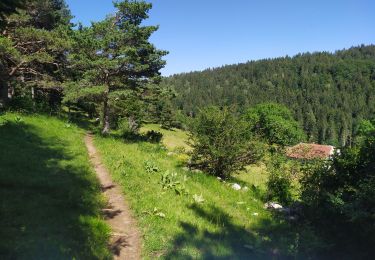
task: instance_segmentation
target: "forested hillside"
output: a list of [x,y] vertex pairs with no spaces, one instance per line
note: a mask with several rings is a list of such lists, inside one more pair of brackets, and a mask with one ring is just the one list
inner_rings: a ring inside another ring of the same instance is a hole
[[243,64],[233,65],[197,72],[175,75],[165,79],[163,84],[173,87],[178,94],[175,103],[178,108],[189,114],[195,114],[198,109],[211,104],[235,106],[240,111],[259,103],[271,101],[287,105],[294,113],[295,117],[303,127],[311,141],[342,146],[353,144],[358,124],[363,119],[372,118],[375,112],[375,45],[362,46],[332,53],[323,52],[300,54],[293,57],[287,57],[254,61]]
[[[163,78],[160,71],[166,64],[164,57],[168,52],[157,48],[149,39],[159,26],[144,25],[153,4],[144,0],[113,0],[113,13],[89,25],[73,24],[71,11],[65,0],[0,0],[0,259],[331,259],[371,259],[375,252],[375,59],[375,45],[357,47],[334,53],[318,53],[258,61]],[[307,141],[345,146],[333,155],[301,144],[301,158],[292,159],[286,148]],[[84,2],[71,0],[70,4],[81,3],[82,13],[89,12]],[[168,5],[163,17],[172,15]],[[102,0],[100,9],[107,10]],[[241,43],[238,38],[229,39]]]

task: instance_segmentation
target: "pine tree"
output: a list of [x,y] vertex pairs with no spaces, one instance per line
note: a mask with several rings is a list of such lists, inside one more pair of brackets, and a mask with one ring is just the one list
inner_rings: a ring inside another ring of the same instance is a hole
[[[25,88],[30,90],[34,86],[49,88],[61,85],[58,78],[62,68],[66,64],[65,54],[70,47],[69,26],[66,19],[70,19],[69,12],[64,6],[56,10],[51,1],[31,0],[25,3],[24,9],[18,9],[16,13],[6,17],[6,24],[0,37],[0,63],[1,69],[0,96],[0,103],[6,104],[9,98],[14,97],[14,84],[20,84]],[[65,14],[60,16],[61,19],[45,20],[43,17],[48,14],[52,17],[61,11]],[[42,12],[39,8],[44,5],[49,6]]]
[[22,0],[2,0],[0,3],[0,28],[2,28],[6,23],[6,16],[17,12],[17,8],[20,8],[24,6],[24,1]]
[[73,53],[72,58],[75,68],[84,71],[81,80],[67,84],[65,91],[66,95],[65,101],[75,102],[80,99],[84,100],[89,99],[101,105],[102,123],[102,133],[105,134],[110,131],[111,123],[111,116],[110,112],[114,102],[125,102],[129,96],[141,98],[147,93],[147,83],[160,81],[160,70],[166,63],[161,59],[167,52],[158,50],[149,42],[149,36],[159,28],[155,26],[145,26],[141,25],[142,21],[148,17],[148,13],[152,5],[143,1],[138,2],[126,0],[114,4],[117,9],[116,15],[108,18],[101,22],[93,23],[90,28],[83,28],[77,32],[76,39],[75,53]]

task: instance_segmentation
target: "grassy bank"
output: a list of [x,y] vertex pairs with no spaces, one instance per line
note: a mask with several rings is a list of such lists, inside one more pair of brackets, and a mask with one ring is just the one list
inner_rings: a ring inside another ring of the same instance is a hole
[[83,131],[71,125],[50,117],[40,116],[28,116],[9,113],[0,116],[0,258],[5,259],[102,259],[110,257],[107,247],[107,242],[109,231],[100,216],[100,209],[103,204],[98,183],[90,166],[86,150],[83,141]]
[[[104,162],[111,172],[114,178],[121,186],[138,220],[144,236],[144,256],[151,259],[157,257],[172,259],[211,258],[229,258],[233,259],[244,258],[266,258],[282,256],[296,256],[298,249],[298,234],[290,230],[290,225],[282,219],[276,218],[263,208],[263,202],[259,199],[264,179],[258,167],[252,167],[245,173],[230,181],[224,182],[200,172],[191,172],[184,168],[182,163],[186,156],[176,153],[172,154],[161,145],[143,142],[127,143],[117,137],[96,137],[95,143],[101,154]],[[170,141],[186,134],[173,131],[171,136],[165,136],[169,133],[164,131],[164,143],[171,149],[181,145],[183,139],[178,140],[177,145]],[[235,191],[231,186],[231,182],[239,182],[242,187],[247,186],[248,190]],[[156,126],[149,126],[145,128],[158,130]]]

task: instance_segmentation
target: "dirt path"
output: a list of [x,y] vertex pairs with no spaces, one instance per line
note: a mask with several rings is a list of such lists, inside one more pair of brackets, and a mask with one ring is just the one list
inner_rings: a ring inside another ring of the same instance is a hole
[[108,207],[103,210],[107,222],[110,226],[112,230],[110,245],[112,251],[114,255],[114,259],[141,259],[141,242],[140,233],[137,227],[137,224],[131,213],[128,205],[125,200],[120,187],[112,181],[112,179],[109,173],[102,163],[100,156],[97,152],[93,142],[93,136],[89,134],[85,136],[85,143],[88,150],[91,162],[95,168],[97,176],[100,181],[103,193],[108,200]]

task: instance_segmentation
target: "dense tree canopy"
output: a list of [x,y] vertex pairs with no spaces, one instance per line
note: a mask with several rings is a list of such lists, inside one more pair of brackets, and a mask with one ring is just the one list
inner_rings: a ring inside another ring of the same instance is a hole
[[19,0],[2,0],[0,3],[0,28],[2,28],[6,23],[6,16],[17,12],[17,8],[19,8],[23,7],[23,2],[25,1]]
[[282,105],[277,104],[273,103],[266,103],[264,104],[260,104],[254,107],[249,109],[244,115],[244,119],[249,125],[249,131],[261,137],[265,141],[269,144],[275,144],[283,146],[295,144],[299,142],[304,141],[305,137],[304,133],[299,123],[295,121],[291,112],[288,108]]
[[175,75],[164,80],[164,84],[175,88],[178,96],[175,102],[176,107],[188,114],[195,114],[199,108],[209,105],[235,105],[240,111],[260,103],[273,102],[284,104],[293,111],[294,116],[303,127],[311,141],[343,146],[352,144],[359,122],[372,116],[375,112],[375,45],[357,47],[346,50],[336,52],[332,54],[327,52],[299,54],[294,57],[288,57],[256,61],[197,72]]
[[[82,28],[76,33],[74,51],[70,57],[75,69],[81,72],[77,79],[67,84],[65,102],[76,102],[80,100],[90,100],[102,104],[102,115],[103,133],[108,133],[111,125],[111,110],[115,107],[120,108],[117,104],[129,99],[136,100],[147,94],[147,88],[160,79],[159,71],[166,63],[161,59],[167,52],[158,50],[148,41],[151,34],[157,30],[157,26],[141,26],[142,21],[148,17],[148,12],[151,8],[151,4],[143,2],[122,1],[115,4],[117,11],[115,16],[108,17],[105,21],[94,23],[90,28]],[[131,115],[124,113],[131,119]]]
[[[13,98],[13,96],[23,94],[28,92],[31,97],[34,92],[34,87],[45,88],[54,88],[61,85],[63,69],[67,64],[65,54],[70,48],[71,43],[69,35],[70,31],[70,13],[66,6],[64,1],[50,0],[29,0],[24,2],[23,9],[17,9],[17,12],[6,16],[5,23],[0,39],[0,65],[1,69],[0,82],[0,103],[6,104],[8,100]],[[16,87],[19,87],[19,93],[15,93]]]

